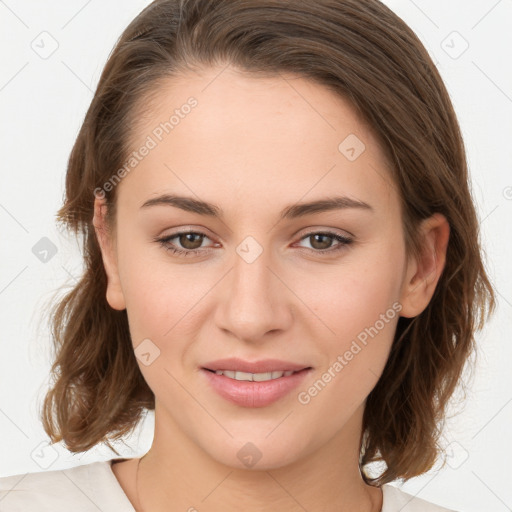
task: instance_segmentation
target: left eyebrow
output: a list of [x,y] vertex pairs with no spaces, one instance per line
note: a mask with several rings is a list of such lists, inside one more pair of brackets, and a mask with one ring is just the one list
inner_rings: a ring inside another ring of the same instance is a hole
[[[346,196],[336,196],[303,203],[298,203],[285,207],[280,213],[279,217],[281,220],[286,219],[293,219],[312,214],[339,209],[348,209],[353,208],[366,210],[371,212],[375,212],[374,208],[366,202],[350,198]],[[142,204],[141,209],[159,205],[163,205],[172,206],[190,212],[210,217],[223,219],[224,215],[222,209],[215,204],[188,197],[169,194],[163,194],[163,195],[149,199]]]

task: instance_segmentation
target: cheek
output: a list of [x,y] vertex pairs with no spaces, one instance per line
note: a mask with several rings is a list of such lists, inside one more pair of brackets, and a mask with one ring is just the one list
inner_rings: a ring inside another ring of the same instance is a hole
[[[174,377],[180,380],[185,361],[192,347],[190,340],[197,339],[200,326],[197,315],[201,308],[201,302],[208,290],[208,280],[197,278],[197,272],[185,271],[183,266],[170,264],[164,258],[148,263],[148,254],[145,259],[134,251],[123,259],[119,265],[126,305],[130,334],[140,370],[145,380],[156,396],[161,397],[171,394],[174,400],[179,400],[182,407],[187,406],[187,397],[180,392],[180,386],[176,384]],[[150,354],[146,360],[149,364],[144,363],[144,354]]]
[[331,331],[336,338],[341,337],[345,339],[349,336],[355,336],[366,327],[374,324],[384,314],[388,311],[399,298],[402,272],[402,264],[399,254],[388,252],[384,246],[380,251],[372,249],[344,261],[324,273],[301,278],[299,292],[308,306]]
[[322,348],[326,356],[322,370],[331,372],[325,377],[335,394],[349,392],[350,396],[363,400],[377,381],[385,365],[394,336],[401,306],[398,302],[403,262],[400,255],[400,247],[382,244],[379,249],[376,245],[358,254],[357,261],[355,257],[348,259],[334,271],[307,281],[303,291],[310,290],[306,303],[312,304],[311,308],[319,319],[314,337],[318,340],[322,340]]
[[207,291],[204,284],[180,284],[178,279],[173,279],[173,275],[168,275],[165,281],[149,271],[139,273],[132,281],[133,287],[129,286],[126,291],[127,298],[126,303],[131,333],[135,345],[138,339],[151,338],[162,348],[167,345],[169,340],[176,337],[178,330],[181,338],[194,333],[190,331],[197,328],[197,319],[194,323],[194,307],[198,305]]
[[193,271],[191,266],[173,264],[167,260],[165,250],[146,243],[147,247],[131,244],[130,249],[119,253],[123,255],[119,261],[119,272],[128,315],[131,335],[135,346],[143,339],[148,338],[154,340],[161,348],[166,340],[171,338],[179,327],[180,333],[189,328],[190,319],[193,315],[193,307],[198,303],[207,291],[207,284],[204,279],[199,278],[199,271]]
[[[318,306],[319,315],[323,323],[318,322],[318,327],[313,335],[316,340],[317,349],[323,353],[323,363],[310,381],[300,389],[297,398],[299,403],[308,406],[303,410],[309,415],[331,419],[325,429],[334,431],[347,421],[364,402],[378,381],[386,364],[393,340],[399,316],[400,305],[393,298],[393,286],[378,273],[368,272],[360,275],[354,275],[348,280],[346,287],[334,286],[335,290],[321,296],[322,307]],[[329,327],[329,332],[323,324]]]

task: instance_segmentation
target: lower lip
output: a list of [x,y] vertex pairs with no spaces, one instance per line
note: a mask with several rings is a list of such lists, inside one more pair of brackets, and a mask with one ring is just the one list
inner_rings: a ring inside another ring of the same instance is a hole
[[263,407],[271,404],[288,394],[302,382],[305,377],[311,370],[311,367],[289,375],[263,382],[247,381],[239,381],[213,372],[205,369],[200,369],[204,374],[215,391],[221,396],[227,400],[237,405],[245,407]]

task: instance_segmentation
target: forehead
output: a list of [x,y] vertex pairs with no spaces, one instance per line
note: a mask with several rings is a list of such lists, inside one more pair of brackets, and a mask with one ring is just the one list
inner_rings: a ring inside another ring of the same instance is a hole
[[228,67],[205,69],[170,79],[158,85],[133,125],[130,147],[131,152],[149,147],[121,181],[118,201],[130,201],[132,207],[139,208],[146,199],[164,192],[184,193],[231,207],[238,212],[248,211],[258,197],[260,204],[287,204],[339,193],[373,203],[378,208],[388,209],[393,201],[397,201],[384,154],[371,130],[347,101],[327,88],[306,78],[289,75],[257,76]]

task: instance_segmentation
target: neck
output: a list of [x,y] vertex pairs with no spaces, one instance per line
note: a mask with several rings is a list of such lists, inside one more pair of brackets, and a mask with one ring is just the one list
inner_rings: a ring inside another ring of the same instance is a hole
[[262,512],[274,509],[284,512],[302,510],[313,512],[322,510],[380,512],[382,504],[382,493],[380,489],[365,484],[359,471],[359,448],[362,407],[344,428],[326,443],[301,458],[290,457],[290,461],[284,465],[264,467],[264,457],[250,469],[232,467],[220,463],[203,450],[166,417],[164,422],[155,412],[155,435],[152,447],[144,457],[139,467],[138,482],[138,510],[148,512],[195,510],[204,508],[213,511],[233,512],[242,509],[248,512]]

